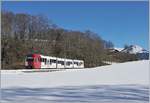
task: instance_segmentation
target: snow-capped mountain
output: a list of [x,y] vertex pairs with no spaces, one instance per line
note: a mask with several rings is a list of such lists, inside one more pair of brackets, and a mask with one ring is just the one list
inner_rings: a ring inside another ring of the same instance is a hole
[[136,45],[132,45],[128,47],[123,49],[121,52],[133,54],[142,53],[148,53],[148,51],[144,49],[140,46]]
[[142,60],[145,59],[149,59],[149,52],[141,47],[137,45],[132,45],[128,47],[123,49],[121,52],[132,54],[136,54],[138,58],[138,59]]

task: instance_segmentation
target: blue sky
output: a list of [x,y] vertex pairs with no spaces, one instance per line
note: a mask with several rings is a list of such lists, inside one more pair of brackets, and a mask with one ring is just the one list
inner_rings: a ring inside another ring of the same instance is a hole
[[149,17],[148,10],[148,2],[146,1],[123,1],[105,1],[107,2],[101,1],[87,1],[89,2],[81,1],[75,1],[77,2],[69,1],[64,2],[58,1],[45,1],[41,2],[31,1],[18,1],[14,2],[6,1],[2,3],[2,9],[12,11],[15,13],[26,13],[30,14],[35,15],[41,14],[46,16],[56,24],[61,27],[66,29],[83,31],[90,30],[98,34],[105,40],[109,40],[113,42],[116,48],[117,47],[124,47],[125,44],[136,44],[148,49],[148,40],[149,34],[148,29],[149,29],[148,25],[149,21],[148,22]]

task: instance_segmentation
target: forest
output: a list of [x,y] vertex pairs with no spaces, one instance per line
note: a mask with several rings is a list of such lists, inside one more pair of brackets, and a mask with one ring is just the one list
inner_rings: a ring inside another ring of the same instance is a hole
[[4,69],[17,69],[24,68],[25,57],[27,54],[36,53],[45,55],[49,56],[53,56],[74,59],[79,59],[84,60],[85,64],[85,67],[94,67],[104,65],[108,65],[103,62],[104,61],[108,61],[121,62],[137,60],[137,56],[133,54],[121,53],[110,52],[109,49],[114,47],[114,45],[111,41],[103,40],[100,36],[99,34],[95,33],[90,30],[85,30],[84,32],[71,30],[67,30],[58,26],[57,24],[53,23],[50,19],[45,16],[41,15],[31,15],[23,13],[14,13],[10,11],[8,11],[2,10],[1,15],[1,68]]

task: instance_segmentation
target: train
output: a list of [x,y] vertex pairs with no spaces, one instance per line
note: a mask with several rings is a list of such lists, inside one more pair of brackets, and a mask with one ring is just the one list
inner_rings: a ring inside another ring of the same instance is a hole
[[82,60],[70,59],[64,58],[60,58],[51,56],[47,56],[39,54],[28,54],[27,56],[26,54],[25,61],[25,68],[28,69],[77,69],[84,68],[84,61]]

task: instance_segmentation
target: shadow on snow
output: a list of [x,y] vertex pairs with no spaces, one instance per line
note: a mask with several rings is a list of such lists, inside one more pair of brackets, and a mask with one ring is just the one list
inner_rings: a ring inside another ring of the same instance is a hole
[[79,103],[80,102],[92,102],[99,103],[97,102],[110,103],[124,102],[127,103],[148,103],[149,98],[148,87],[149,86],[135,85],[98,85],[96,86],[72,86],[49,88],[8,88],[2,89],[1,94],[2,92],[2,102],[7,103],[19,103],[17,102],[28,103],[34,102],[38,103],[57,102],[62,102],[66,103],[73,102]]

